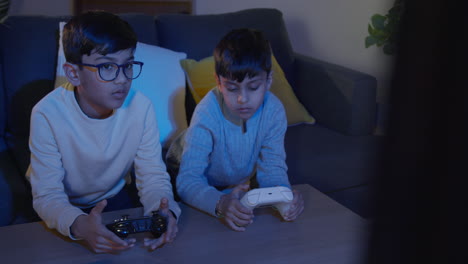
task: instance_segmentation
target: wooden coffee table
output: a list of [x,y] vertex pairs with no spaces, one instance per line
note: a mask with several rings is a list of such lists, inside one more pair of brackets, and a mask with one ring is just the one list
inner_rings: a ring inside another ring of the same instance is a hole
[[[271,208],[255,208],[255,221],[245,232],[236,232],[229,229],[217,219],[181,203],[182,213],[179,222],[179,233],[174,242],[151,252],[142,246],[142,239],[151,234],[141,233],[132,235],[138,239],[135,247],[119,254],[94,254],[81,242],[73,241],[47,228],[43,222],[38,222],[0,227],[1,238],[0,243],[0,263],[74,263],[123,263],[127,264],[144,263],[266,263],[328,263],[332,264],[351,263],[362,263],[366,252],[368,222],[356,214],[339,204],[309,185],[295,185],[294,188],[302,192],[305,202],[305,211],[295,222],[282,222],[278,213]],[[141,217],[141,207],[125,210],[103,213],[105,223],[111,222],[124,214],[128,214],[132,217]]]

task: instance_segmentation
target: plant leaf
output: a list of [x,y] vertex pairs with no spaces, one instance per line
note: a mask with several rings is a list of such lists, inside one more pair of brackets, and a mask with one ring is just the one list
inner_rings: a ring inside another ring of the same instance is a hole
[[376,46],[379,47],[380,47],[385,44],[385,41],[381,40],[377,40]]
[[375,44],[376,44],[377,40],[372,36],[368,36],[367,38],[366,36],[365,43],[365,47],[367,48]]
[[405,0],[394,0],[393,7],[388,11],[386,15],[375,14],[371,17],[371,21],[368,25],[369,36],[367,36],[365,40],[365,44],[366,48],[375,45],[378,47],[382,47],[384,53],[388,55],[392,55],[397,52],[396,49],[397,49],[395,41],[399,32],[399,26],[405,7]]
[[372,35],[377,38],[382,39],[387,39],[389,35],[389,32],[377,29],[374,29]]
[[374,31],[373,27],[369,24],[368,25],[368,33],[371,35],[375,34],[372,32]]
[[376,14],[371,17],[372,24],[374,28],[380,30],[384,30],[385,28],[385,22],[387,19],[387,17],[379,14]]

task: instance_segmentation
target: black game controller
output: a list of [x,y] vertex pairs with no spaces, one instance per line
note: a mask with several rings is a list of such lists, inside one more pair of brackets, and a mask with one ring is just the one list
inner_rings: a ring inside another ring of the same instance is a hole
[[114,220],[114,223],[108,224],[107,223],[106,227],[118,236],[122,238],[126,238],[130,234],[138,233],[143,232],[151,232],[155,238],[159,238],[167,229],[167,219],[159,214],[157,211],[153,211],[152,216],[148,217],[144,217],[135,219],[129,219],[127,215],[123,215],[121,219]]

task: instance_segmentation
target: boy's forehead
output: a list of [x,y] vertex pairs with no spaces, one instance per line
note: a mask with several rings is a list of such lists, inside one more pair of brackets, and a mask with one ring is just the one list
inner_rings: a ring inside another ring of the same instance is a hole
[[134,58],[135,49],[131,48],[123,50],[116,51],[118,52],[104,54],[99,52],[96,48],[92,50],[90,55],[85,54],[81,56],[84,60],[84,58],[93,59],[102,59],[117,60],[115,61],[121,60],[125,60]]
[[253,76],[249,76],[247,73],[244,78],[244,79],[240,82],[234,78],[234,74],[233,76],[229,76],[223,77],[225,76],[220,76],[220,80],[227,83],[239,83],[248,82],[252,81],[265,80],[267,76],[267,74],[265,71],[261,71]]

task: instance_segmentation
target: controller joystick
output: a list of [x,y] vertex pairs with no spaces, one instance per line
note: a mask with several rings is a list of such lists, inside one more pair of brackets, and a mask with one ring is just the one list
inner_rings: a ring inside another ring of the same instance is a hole
[[114,222],[106,225],[107,228],[121,238],[126,238],[130,234],[138,233],[143,232],[151,232],[154,238],[158,238],[167,231],[167,219],[158,213],[158,211],[153,211],[152,216],[133,219],[129,219],[129,215],[124,215],[119,219],[114,220]]

